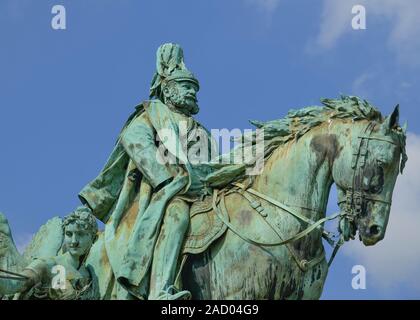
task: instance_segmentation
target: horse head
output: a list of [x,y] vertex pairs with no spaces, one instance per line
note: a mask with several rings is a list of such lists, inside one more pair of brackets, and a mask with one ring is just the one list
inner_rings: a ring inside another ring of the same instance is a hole
[[392,195],[398,174],[402,173],[407,157],[405,151],[405,134],[406,128],[401,128],[398,123],[399,111],[398,105],[390,116],[378,121],[366,121],[354,122],[349,125],[354,129],[353,133],[343,135],[343,149],[339,156],[335,159],[332,172],[334,181],[337,187],[338,195],[338,204],[344,216],[340,221],[339,227],[345,240],[353,239],[357,230],[361,241],[366,245],[373,245],[384,238],[390,212]]

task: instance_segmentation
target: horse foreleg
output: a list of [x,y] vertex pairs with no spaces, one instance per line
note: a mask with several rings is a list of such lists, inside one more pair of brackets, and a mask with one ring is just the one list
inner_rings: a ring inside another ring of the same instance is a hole
[[[247,243],[227,230],[226,235],[211,247],[207,253],[197,256],[192,256],[183,274],[184,287],[192,292],[193,299],[206,299],[219,300],[230,299],[234,300],[239,299],[251,300],[266,299],[280,299],[281,289],[279,282],[279,274],[282,274],[282,265],[272,252]],[[280,250],[277,255],[285,254]]]

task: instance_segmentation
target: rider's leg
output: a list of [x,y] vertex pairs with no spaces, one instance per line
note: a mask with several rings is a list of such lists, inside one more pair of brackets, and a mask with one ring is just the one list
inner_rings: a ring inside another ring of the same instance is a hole
[[[189,204],[183,200],[175,198],[171,201],[166,210],[162,226],[155,248],[153,259],[150,284],[149,299],[155,299],[162,298],[163,292],[170,293],[165,295],[166,299],[171,299],[172,292],[169,288],[174,285],[177,270],[179,254],[183,243],[184,237],[189,225]],[[177,295],[177,297],[182,298],[189,296],[189,292],[184,292]]]

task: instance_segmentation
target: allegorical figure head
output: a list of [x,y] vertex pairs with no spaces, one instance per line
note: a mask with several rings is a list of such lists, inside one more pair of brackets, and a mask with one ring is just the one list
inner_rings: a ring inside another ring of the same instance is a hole
[[[92,276],[92,273],[84,263],[84,259],[88,254],[91,247],[96,237],[98,230],[97,223],[95,218],[87,207],[81,206],[63,219],[62,228],[64,235],[61,252],[54,256],[48,257],[41,257],[33,259],[30,264],[24,267],[22,272],[13,278],[0,279],[0,295],[11,296],[17,293],[14,299],[62,299],[66,300],[91,299],[95,299],[99,298],[99,293],[97,285]],[[61,279],[56,283],[57,276]]]
[[87,207],[83,206],[80,206],[73,212],[64,218],[63,223],[64,240],[63,243],[63,252],[68,252],[76,258],[81,258],[87,254],[95,239],[98,231],[97,223],[95,218]]

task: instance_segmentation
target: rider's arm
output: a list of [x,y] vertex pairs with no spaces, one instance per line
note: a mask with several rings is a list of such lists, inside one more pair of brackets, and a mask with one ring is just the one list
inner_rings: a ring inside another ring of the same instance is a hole
[[172,180],[173,176],[166,165],[159,163],[158,158],[157,160],[158,149],[156,145],[156,134],[148,118],[146,113],[144,113],[136,119],[127,127],[122,135],[121,141],[124,148],[128,155],[134,162],[137,168],[152,186],[155,190],[160,188]]

